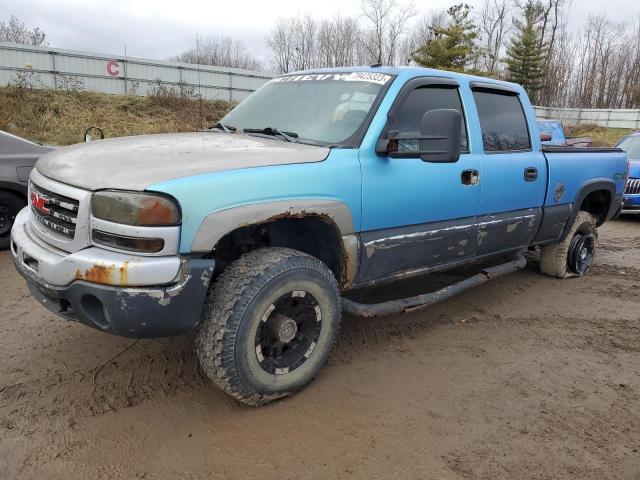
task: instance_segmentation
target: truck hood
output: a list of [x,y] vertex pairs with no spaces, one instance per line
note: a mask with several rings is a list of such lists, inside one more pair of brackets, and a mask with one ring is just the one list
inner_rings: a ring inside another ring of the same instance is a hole
[[630,159],[629,162],[629,177],[632,178],[640,178],[640,159]]
[[291,143],[275,139],[211,131],[190,133],[148,135],[131,137],[123,137],[84,143],[58,149],[41,157],[36,164],[36,169],[45,176],[63,183],[90,190],[109,188],[141,191],[154,184],[172,179],[219,171],[288,164],[318,162],[323,161],[328,155],[330,148]]

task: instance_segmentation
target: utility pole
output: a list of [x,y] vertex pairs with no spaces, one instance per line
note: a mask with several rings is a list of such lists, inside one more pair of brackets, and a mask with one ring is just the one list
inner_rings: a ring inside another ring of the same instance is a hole
[[198,86],[199,108],[200,129],[202,130],[203,128],[202,96],[201,89],[200,66],[201,60],[200,61],[199,44],[199,37],[196,33],[196,40],[197,62],[197,66]]

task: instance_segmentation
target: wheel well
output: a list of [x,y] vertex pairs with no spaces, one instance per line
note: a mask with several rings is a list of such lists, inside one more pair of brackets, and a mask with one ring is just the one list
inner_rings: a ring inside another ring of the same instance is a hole
[[584,199],[580,207],[580,210],[589,212],[597,217],[597,224],[600,225],[606,220],[607,213],[608,214],[611,202],[611,193],[606,190],[595,190],[597,191],[590,192]]
[[19,198],[25,202],[26,203],[28,203],[27,196],[26,194],[17,190],[9,189],[0,187],[0,192],[3,192],[11,194]]
[[216,245],[214,251],[216,262],[216,274],[220,273],[232,262],[244,254],[256,249],[266,247],[288,247],[306,253],[319,259],[329,267],[340,285],[343,275],[343,264],[344,254],[341,237],[338,228],[330,219],[317,215],[311,215],[300,218],[288,217],[276,219],[262,223],[245,226],[232,231],[223,236]]

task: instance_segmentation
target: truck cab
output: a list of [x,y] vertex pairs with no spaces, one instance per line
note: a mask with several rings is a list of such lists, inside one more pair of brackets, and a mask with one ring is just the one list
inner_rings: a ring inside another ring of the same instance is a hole
[[621,150],[542,146],[532,106],[522,86],[506,82],[431,69],[375,66],[301,72],[274,78],[231,111],[209,131],[111,139],[57,150],[40,159],[31,175],[29,206],[18,215],[12,231],[12,256],[35,298],[58,315],[113,334],[134,337],[171,335],[197,329],[197,350],[202,367],[215,384],[246,404],[259,405],[295,392],[311,381],[325,362],[338,334],[345,291],[482,261],[499,256],[515,256],[527,249],[539,249],[541,272],[559,278],[587,274],[596,250],[596,228],[619,211],[627,170],[626,155]]

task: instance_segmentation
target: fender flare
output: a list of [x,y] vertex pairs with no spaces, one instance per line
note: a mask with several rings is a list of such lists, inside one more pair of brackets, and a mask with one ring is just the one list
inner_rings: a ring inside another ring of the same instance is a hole
[[236,206],[208,214],[202,221],[193,239],[191,246],[191,252],[210,252],[214,250],[220,239],[229,233],[239,228],[265,223],[283,218],[301,218],[313,216],[323,217],[336,227],[340,238],[345,259],[344,266],[344,273],[348,282],[354,278],[358,267],[359,251],[359,241],[356,233],[352,214],[348,205],[338,200],[317,198],[303,198],[301,199],[276,200]]
[[603,219],[598,221],[598,226],[602,224],[607,219],[611,217],[615,213],[616,183],[612,180],[604,178],[597,178],[585,182],[581,185],[564,228],[560,236],[559,241],[561,241],[565,238],[572,226],[583,202],[589,194],[599,190],[604,190],[610,193],[610,203]]

